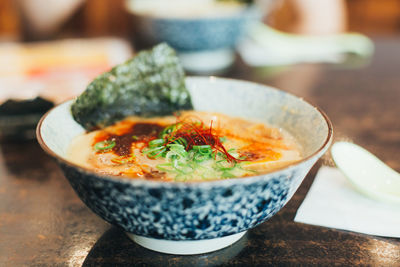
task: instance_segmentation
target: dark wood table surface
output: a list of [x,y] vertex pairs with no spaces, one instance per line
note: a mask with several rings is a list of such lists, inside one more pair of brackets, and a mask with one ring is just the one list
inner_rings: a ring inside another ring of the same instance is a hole
[[[316,164],[289,203],[273,218],[248,232],[240,241],[228,248],[212,253],[193,256],[174,256],[149,251],[132,242],[121,230],[106,223],[87,208],[75,194],[53,159],[44,153],[35,141],[9,141],[3,140],[0,145],[0,266],[209,266],[245,266],[328,265],[351,266],[363,265],[382,266],[400,266],[400,239],[385,238],[302,224],[293,221],[296,212],[312,183],[319,166],[323,164],[331,164],[329,154]],[[247,67],[239,60],[232,70],[224,76],[248,80],[272,85],[301,97],[323,109],[334,123],[335,140],[350,140],[367,148],[396,170],[400,172],[400,38],[375,38],[376,52],[370,61],[354,59],[343,65],[301,65],[293,67],[254,69]]]

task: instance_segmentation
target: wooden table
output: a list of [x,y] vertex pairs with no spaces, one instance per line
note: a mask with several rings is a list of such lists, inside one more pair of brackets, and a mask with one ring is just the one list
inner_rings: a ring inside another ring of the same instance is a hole
[[[0,162],[0,266],[89,266],[125,266],[129,265],[150,266],[208,265],[241,266],[329,265],[350,266],[363,265],[400,266],[400,240],[365,235],[292,222],[296,211],[304,198],[320,164],[332,164],[328,155],[314,167],[290,202],[272,219],[249,231],[244,238],[230,247],[213,253],[195,256],[181,256],[165,255],[147,250],[130,241],[120,229],[110,226],[90,211],[77,197],[63,176],[55,161],[45,154],[35,141],[15,142],[3,141],[1,145]],[[400,39],[376,39],[376,53],[370,62],[351,61],[349,65],[303,65],[294,67],[257,70],[245,66],[239,61],[228,76],[272,85],[302,97],[323,109],[333,121],[336,140],[351,140],[367,148],[396,170],[400,170]]]

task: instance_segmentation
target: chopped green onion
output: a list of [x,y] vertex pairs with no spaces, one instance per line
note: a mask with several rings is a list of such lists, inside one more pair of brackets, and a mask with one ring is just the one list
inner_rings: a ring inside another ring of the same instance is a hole
[[211,154],[209,155],[195,154],[193,158],[194,161],[198,163],[202,162],[211,158]]
[[187,153],[184,149],[184,151],[175,150],[171,150],[167,152],[165,156],[167,160],[174,160],[181,161],[186,159]]
[[175,166],[176,171],[177,171],[184,174],[189,174],[193,172],[193,170],[189,165],[182,163],[178,162],[176,168]]
[[[240,155],[234,148],[227,151],[219,149],[211,145],[193,145],[193,140],[186,139],[186,136],[199,134],[193,130],[185,130],[185,135],[177,135],[176,133],[184,124],[178,123],[164,128],[160,134],[158,139],[151,140],[146,148],[141,151],[151,159],[155,159],[161,157],[165,158],[166,162],[155,166],[160,171],[173,173],[175,177],[175,181],[184,181],[195,175],[207,179],[212,179],[217,177],[226,178],[232,178],[236,176],[233,173],[245,171],[240,164],[231,158],[233,157],[238,159]],[[220,142],[224,142],[228,139],[225,137],[218,137]],[[209,160],[212,161],[211,166],[205,162]],[[187,150],[190,143],[191,149]],[[201,125],[198,121],[197,124]]]
[[136,141],[137,140],[139,139],[138,136],[134,135],[133,134],[132,139]]
[[106,141],[101,141],[97,143],[94,145],[94,149],[97,151],[105,151],[113,148],[116,144],[116,142],[112,140],[104,140]]
[[189,166],[190,165],[179,163],[179,162],[175,164],[173,163],[166,163],[158,164],[156,167],[158,170],[166,172],[175,172],[179,174],[184,174],[186,175],[191,173],[195,170]]
[[173,142],[179,144],[180,144],[184,146],[185,147],[187,147],[187,143],[186,139],[182,138],[184,137],[179,137],[178,139]]
[[163,129],[163,130],[159,135],[160,138],[163,138],[168,135],[175,131],[177,129],[177,125],[176,124],[172,124],[174,125],[171,125]]
[[211,149],[211,146],[209,145],[194,145],[193,148],[194,149],[198,150],[205,149]]
[[164,163],[162,164],[158,164],[156,167],[157,169],[161,171],[168,172],[173,171],[174,169],[171,163]]
[[143,154],[147,155],[149,158],[153,159],[157,158],[161,156],[163,156],[163,154],[166,150],[166,148],[162,146],[163,147],[160,147],[150,148],[143,151]]
[[205,155],[211,155],[212,153],[212,149],[210,145],[198,145],[200,146],[195,145],[192,149],[199,152],[200,154]]
[[155,139],[151,141],[148,144],[149,147],[152,148],[163,146],[165,142],[164,139]]
[[173,143],[169,144],[166,146],[171,149],[172,151],[172,149],[177,150],[182,150],[186,151],[184,146],[180,144],[176,144]]

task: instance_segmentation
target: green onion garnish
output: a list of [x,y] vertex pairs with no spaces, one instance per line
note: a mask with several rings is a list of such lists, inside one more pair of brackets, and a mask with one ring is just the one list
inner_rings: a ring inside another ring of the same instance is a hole
[[193,156],[193,160],[198,163],[202,162],[211,158],[211,156],[210,155],[206,155],[196,154]]
[[180,137],[173,142],[175,143],[180,144],[184,146],[186,148],[188,144],[186,140],[187,139],[182,138],[184,137]]
[[151,141],[148,144],[149,147],[152,148],[163,146],[165,142],[164,143],[164,139],[155,139]]
[[212,149],[210,145],[198,145],[200,146],[195,145],[192,149],[203,155],[211,155],[212,151]]
[[166,150],[166,148],[162,146],[159,147],[149,148],[145,150],[141,151],[144,152],[142,153],[148,156],[149,158],[153,159],[157,158],[161,156],[163,156],[163,154]]
[[188,153],[186,151],[182,145],[174,144],[176,145],[168,145],[169,149],[170,149],[166,154],[165,156],[167,160],[178,161],[185,161]]
[[161,157],[165,158],[166,162],[155,166],[158,170],[174,174],[175,180],[185,180],[194,175],[206,179],[212,179],[217,177],[228,178],[236,177],[238,171],[244,171],[240,167],[242,159],[239,159],[239,155],[234,149],[226,150],[222,143],[228,139],[213,134],[212,125],[208,128],[200,121],[194,121],[189,119],[186,121],[181,121],[166,127],[161,131],[157,139],[154,139],[148,142],[147,147],[142,150],[142,153],[152,160]]
[[176,130],[177,126],[178,125],[175,124],[171,125],[165,128],[164,129],[159,135],[160,138],[164,138],[166,136],[170,134]]
[[112,140],[104,140],[106,141],[101,141],[97,143],[94,145],[94,149],[97,151],[104,151],[112,149],[116,144],[116,142]]

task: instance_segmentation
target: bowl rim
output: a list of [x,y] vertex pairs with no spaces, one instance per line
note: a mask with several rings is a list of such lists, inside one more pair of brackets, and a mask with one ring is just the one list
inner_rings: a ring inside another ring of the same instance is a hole
[[67,100],[54,106],[43,115],[37,125],[36,130],[36,138],[39,144],[46,153],[54,158],[59,162],[76,169],[82,173],[82,172],[100,179],[111,180],[112,182],[127,183],[135,185],[156,185],[177,187],[184,186],[212,186],[216,185],[221,186],[239,183],[244,184],[252,183],[267,178],[268,179],[280,172],[290,170],[313,159],[321,153],[320,157],[329,147],[333,139],[333,127],[331,122],[327,115],[318,107],[298,96],[271,86],[255,82],[230,78],[224,78],[213,76],[186,76],[185,79],[196,79],[214,81],[225,81],[245,83],[257,87],[261,87],[280,92],[291,96],[315,108],[318,113],[321,114],[328,128],[328,133],[323,143],[319,148],[309,155],[299,160],[269,172],[258,175],[225,179],[219,179],[203,181],[174,181],[148,180],[139,178],[117,176],[115,175],[99,173],[86,167],[81,166],[72,162],[61,156],[48,147],[42,136],[41,132],[43,123],[51,112],[60,106],[68,102],[72,102],[75,98]]
[[182,22],[205,21],[228,20],[237,19],[241,19],[245,18],[249,16],[261,16],[260,10],[253,4],[243,4],[243,8],[235,12],[221,16],[216,15],[210,16],[188,17],[172,17],[146,14],[138,12],[131,7],[129,2],[133,0],[124,0],[124,8],[127,13],[132,16],[143,19],[148,19],[156,21],[177,21]]

